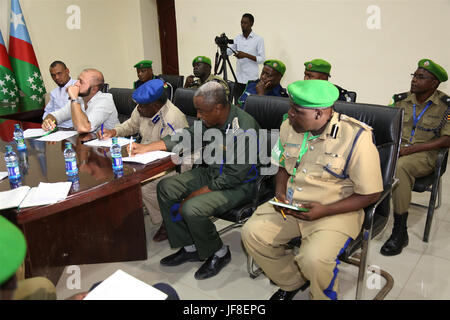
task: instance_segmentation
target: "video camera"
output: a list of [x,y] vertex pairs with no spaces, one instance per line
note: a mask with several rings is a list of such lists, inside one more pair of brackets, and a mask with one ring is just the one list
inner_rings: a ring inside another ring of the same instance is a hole
[[230,44],[233,44],[234,42],[233,40],[228,38],[225,33],[223,33],[219,36],[216,36],[215,39],[215,43],[220,47],[227,47],[229,43]]

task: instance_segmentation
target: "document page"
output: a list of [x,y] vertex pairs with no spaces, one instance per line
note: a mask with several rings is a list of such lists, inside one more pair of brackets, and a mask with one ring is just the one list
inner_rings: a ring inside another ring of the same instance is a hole
[[27,186],[23,186],[12,190],[0,192],[0,210],[11,208],[17,208],[26,196],[30,190],[30,187]]
[[119,269],[113,274],[104,280],[87,295],[83,300],[164,300],[167,298],[167,294],[155,288]]
[[164,158],[168,156],[174,155],[176,153],[161,151],[151,151],[151,152],[140,154],[130,157],[123,157],[122,160],[124,162],[135,162],[143,164],[147,164],[154,161]]
[[32,188],[20,205],[20,208],[52,204],[62,200],[66,199],[71,187],[72,182],[45,183],[41,182],[38,187]]
[[[110,148],[112,145],[112,138],[108,139],[102,140],[97,139],[89,141],[84,143],[85,146],[100,147],[105,147]],[[125,145],[131,144],[130,143],[130,139],[125,138],[123,137],[119,137],[118,140],[118,144],[122,147]],[[132,142],[134,142],[134,140],[131,141]]]
[[76,135],[79,133],[76,131],[58,131],[35,140],[42,141],[61,141]]
[[46,134],[48,132],[42,129],[38,128],[36,129],[26,129],[24,132],[24,137],[25,139],[30,138],[40,137]]

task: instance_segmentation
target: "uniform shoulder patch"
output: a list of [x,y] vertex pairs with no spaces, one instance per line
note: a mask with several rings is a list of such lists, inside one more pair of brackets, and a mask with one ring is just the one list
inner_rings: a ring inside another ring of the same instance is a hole
[[441,99],[442,102],[443,100],[444,104],[446,104],[449,108],[450,106],[450,97],[446,95],[444,95]]
[[403,92],[405,93],[394,94],[392,98],[395,101],[393,102],[397,102],[403,100],[407,97],[408,93],[409,92]]
[[357,125],[365,129],[365,130],[372,131],[373,129],[373,128],[365,123],[360,121],[356,119],[343,114],[341,114],[341,118],[340,119]]

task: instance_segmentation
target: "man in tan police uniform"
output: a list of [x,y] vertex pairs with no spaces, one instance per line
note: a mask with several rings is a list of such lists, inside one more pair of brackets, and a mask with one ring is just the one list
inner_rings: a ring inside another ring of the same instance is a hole
[[418,62],[418,68],[412,76],[410,92],[399,94],[393,96],[394,106],[402,108],[405,110],[402,134],[402,145],[400,151],[400,157],[397,164],[397,177],[400,183],[393,193],[394,215],[394,225],[392,234],[380,250],[381,254],[388,256],[400,254],[403,248],[408,246],[407,221],[412,189],[416,178],[425,176],[433,172],[435,168],[436,159],[439,148],[450,146],[450,125],[448,120],[450,109],[450,97],[437,89],[440,83],[448,80],[448,75],[444,69],[430,59],[423,59]]
[[[328,81],[320,80],[308,80],[294,82],[287,87],[291,102],[291,108],[288,113],[289,120],[283,122],[280,129],[280,138],[272,153],[274,161],[280,166],[276,177],[276,197],[279,202],[290,203],[308,210],[307,212],[282,209],[286,217],[285,221],[279,208],[267,203],[259,207],[243,227],[242,238],[245,248],[270,279],[281,288],[270,299],[283,300],[292,299],[307,278],[310,282],[310,295],[312,299],[337,299],[337,267],[339,254],[360,232],[364,216],[363,208],[376,201],[383,189],[378,151],[373,143],[372,130],[369,126],[345,115],[334,112],[332,107],[339,95],[338,89]],[[302,243],[298,256],[284,247],[292,238],[302,236]]]
[[[105,138],[110,138],[116,136],[129,136],[138,133],[141,135],[142,139],[141,143],[146,144],[160,140],[164,137],[175,133],[175,130],[188,127],[186,116],[168,99],[164,89],[164,82],[159,79],[154,79],[146,82],[133,92],[133,99],[139,104],[132,112],[130,119],[117,126],[112,130],[104,130],[103,135],[101,131],[96,132],[100,139]],[[148,210],[153,224],[158,224],[162,223],[162,218],[157,200],[156,187],[160,179],[153,179],[142,186],[142,195],[144,204]],[[163,223],[152,240],[159,242],[167,239],[167,234]],[[176,174],[172,172],[163,176],[165,177]]]

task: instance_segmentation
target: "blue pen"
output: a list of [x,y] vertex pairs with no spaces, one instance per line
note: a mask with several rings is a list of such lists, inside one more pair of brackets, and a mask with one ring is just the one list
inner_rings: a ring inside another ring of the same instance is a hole
[[103,137],[103,130],[104,124],[102,124],[101,127],[101,133]]

